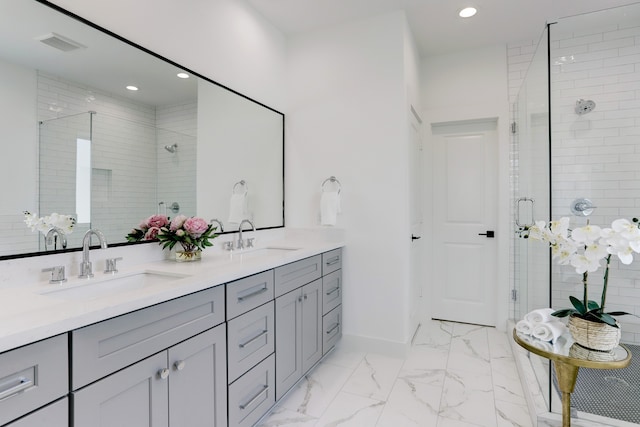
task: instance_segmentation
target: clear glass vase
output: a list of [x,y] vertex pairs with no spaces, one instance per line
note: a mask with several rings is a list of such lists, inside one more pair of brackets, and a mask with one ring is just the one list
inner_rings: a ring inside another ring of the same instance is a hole
[[202,251],[199,249],[195,249],[197,250],[189,251],[183,250],[175,252],[175,258],[176,262],[188,262],[197,261],[201,260],[201,255]]

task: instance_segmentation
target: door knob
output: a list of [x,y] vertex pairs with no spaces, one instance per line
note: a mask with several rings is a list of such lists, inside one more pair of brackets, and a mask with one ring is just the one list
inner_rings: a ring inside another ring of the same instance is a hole
[[495,232],[493,230],[489,230],[485,232],[487,233],[478,233],[478,235],[483,235],[487,237],[488,238],[494,238],[495,236]]

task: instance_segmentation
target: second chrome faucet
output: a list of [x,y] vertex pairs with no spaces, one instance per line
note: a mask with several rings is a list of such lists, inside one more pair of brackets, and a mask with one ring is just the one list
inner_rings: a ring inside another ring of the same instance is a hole
[[80,264],[80,271],[79,278],[89,278],[93,277],[92,264],[90,260],[89,253],[91,238],[92,235],[95,235],[98,239],[100,243],[100,247],[103,249],[107,249],[107,243],[105,238],[102,232],[96,229],[90,229],[84,234],[82,246],[83,248],[82,257],[82,261]]

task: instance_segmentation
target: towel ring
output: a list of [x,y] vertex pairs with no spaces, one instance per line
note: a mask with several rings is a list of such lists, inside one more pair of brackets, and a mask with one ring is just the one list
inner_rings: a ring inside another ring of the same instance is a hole
[[236,188],[240,187],[244,187],[244,192],[242,193],[237,193],[238,194],[247,194],[248,190],[248,186],[246,182],[243,180],[240,181],[234,184],[232,191],[232,193],[236,193]]
[[330,177],[324,180],[321,186],[323,193],[325,190],[325,184],[330,183],[332,183],[337,184],[338,188],[338,193],[342,192],[341,191],[341,184],[339,180],[334,176],[330,176]]

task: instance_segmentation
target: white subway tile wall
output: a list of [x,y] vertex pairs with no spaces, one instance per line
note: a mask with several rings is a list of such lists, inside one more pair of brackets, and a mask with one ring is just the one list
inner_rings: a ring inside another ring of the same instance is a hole
[[[40,129],[40,144],[39,195],[40,217],[55,212],[62,214],[77,214],[69,211],[71,205],[75,211],[76,177],[76,142],[78,138],[92,139],[92,173],[91,227],[100,229],[108,236],[120,236],[119,242],[141,220],[158,211],[158,201],[179,202],[181,213],[195,215],[196,102],[156,107],[133,102],[125,98],[39,72],[38,79],[38,120],[42,122]],[[0,255],[30,252],[44,249],[44,239],[40,233],[32,232],[24,223],[22,212],[0,217],[0,231],[6,236],[15,236],[8,248],[0,245]],[[68,237],[69,246],[79,246],[83,235],[90,225],[79,223]],[[177,142],[180,149],[174,155],[162,148]],[[125,213],[136,220],[130,223],[121,220]],[[96,112],[91,121],[89,111]]]

